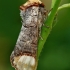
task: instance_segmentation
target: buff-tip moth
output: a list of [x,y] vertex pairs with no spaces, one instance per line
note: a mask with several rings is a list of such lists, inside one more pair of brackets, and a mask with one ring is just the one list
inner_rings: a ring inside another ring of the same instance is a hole
[[37,59],[37,51],[38,41],[41,30],[41,28],[43,24],[44,20],[46,16],[46,11],[44,7],[44,4],[39,0],[28,0],[26,3],[21,6],[20,7],[20,15],[22,19],[22,25],[20,33],[14,49],[10,57],[10,60],[12,65],[15,69],[16,70],[36,70],[37,66],[37,62],[38,64]]

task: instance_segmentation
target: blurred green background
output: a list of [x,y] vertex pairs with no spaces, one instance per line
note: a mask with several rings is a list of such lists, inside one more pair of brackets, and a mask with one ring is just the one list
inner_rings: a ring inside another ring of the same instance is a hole
[[[39,59],[38,69],[36,70],[70,70],[70,8],[65,8],[67,9],[64,9],[58,12],[57,20],[57,24],[56,25],[52,30],[45,44]],[[0,70],[15,70],[15,69],[11,67],[10,60],[10,55],[15,45],[16,41],[18,37],[19,31],[20,33],[21,23],[21,19],[19,14],[20,10],[19,12],[19,6],[23,4],[23,3],[27,1],[25,0],[0,0]],[[46,9],[50,9],[51,1],[52,0],[42,0],[45,4],[46,5]],[[61,5],[65,3],[69,3],[70,1],[70,0],[62,0]]]

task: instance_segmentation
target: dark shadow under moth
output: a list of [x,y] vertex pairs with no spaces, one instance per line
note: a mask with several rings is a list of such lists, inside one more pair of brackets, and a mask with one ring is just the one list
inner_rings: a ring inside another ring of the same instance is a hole
[[41,28],[43,24],[44,20],[46,16],[46,9],[45,11],[44,6],[42,2],[38,0],[34,1],[35,0],[30,0],[28,1],[24,4],[21,6],[20,7],[20,15],[22,19],[22,25],[20,33],[14,49],[10,57],[10,60],[12,65],[15,69],[16,70],[36,70],[37,64],[38,63],[37,60],[37,49],[38,41],[41,30]]

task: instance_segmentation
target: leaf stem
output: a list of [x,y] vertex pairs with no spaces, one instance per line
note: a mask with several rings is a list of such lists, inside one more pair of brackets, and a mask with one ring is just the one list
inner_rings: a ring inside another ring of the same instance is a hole
[[61,1],[62,0],[56,0],[55,4],[50,14],[46,20],[45,23],[46,26],[49,26],[49,28],[44,27],[43,25],[42,30],[42,31],[41,35],[43,39],[44,40],[39,39],[38,48],[38,57],[39,57],[45,43],[47,38],[49,35],[52,29],[52,23],[54,19],[54,17],[56,13],[58,8]]
[[58,8],[57,12],[61,10],[62,9],[70,7],[70,3],[66,4],[64,4]]

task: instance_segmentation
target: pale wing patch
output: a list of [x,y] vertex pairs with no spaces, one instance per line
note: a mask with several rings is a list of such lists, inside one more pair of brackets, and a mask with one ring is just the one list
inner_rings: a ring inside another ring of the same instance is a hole
[[13,64],[17,66],[15,67],[19,70],[33,70],[34,68],[32,67],[35,67],[36,63],[35,58],[31,56],[23,55],[24,56],[15,57],[14,60]]
[[37,3],[41,3],[39,4],[43,3],[39,0],[30,0],[23,5],[26,6],[32,3],[36,2]]

